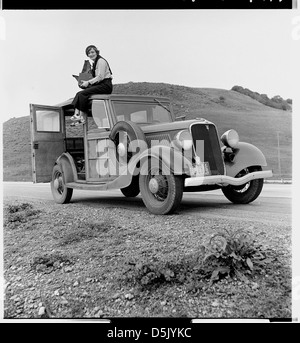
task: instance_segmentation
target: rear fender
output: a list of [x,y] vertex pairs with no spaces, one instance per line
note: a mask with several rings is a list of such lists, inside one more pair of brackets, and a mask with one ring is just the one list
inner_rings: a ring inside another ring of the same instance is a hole
[[[225,160],[226,175],[234,177],[242,170],[248,167],[253,166],[267,166],[266,158],[259,148],[253,145],[248,143],[243,142],[239,142],[238,148],[233,150],[235,157],[232,163]],[[221,149],[223,150],[226,148],[224,147]]]
[[76,182],[78,178],[77,177],[77,172],[76,167],[74,161],[72,157],[69,153],[64,153],[56,160],[56,164],[58,164],[60,166],[63,173],[63,180],[65,184],[71,182]]

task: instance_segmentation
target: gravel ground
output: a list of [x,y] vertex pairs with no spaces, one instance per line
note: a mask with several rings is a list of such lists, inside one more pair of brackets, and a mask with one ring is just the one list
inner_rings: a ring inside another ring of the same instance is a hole
[[[9,200],[4,202],[4,266],[5,288],[4,318],[98,318],[121,317],[177,317],[210,318],[291,318],[291,226],[280,223],[277,225],[252,223],[248,221],[246,225],[256,235],[270,257],[270,261],[262,271],[254,272],[244,280],[227,277],[213,284],[208,279],[198,278],[197,273],[192,267],[202,258],[201,245],[208,240],[211,235],[223,229],[234,230],[246,227],[243,221],[224,219],[208,219],[182,213],[166,216],[156,216],[143,209],[139,211],[71,203],[66,205],[60,205],[47,201],[29,201],[25,202]],[[145,284],[138,278],[134,268],[139,262],[141,266],[151,263],[158,269],[171,271],[170,277],[153,284]]]

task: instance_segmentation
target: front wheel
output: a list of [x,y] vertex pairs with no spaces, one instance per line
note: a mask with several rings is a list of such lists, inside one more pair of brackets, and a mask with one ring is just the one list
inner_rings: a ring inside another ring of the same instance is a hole
[[73,189],[71,188],[67,188],[64,183],[63,178],[62,171],[59,165],[55,165],[53,169],[52,176],[51,187],[52,195],[56,203],[64,204],[65,203],[69,203],[71,199],[73,193]]
[[176,176],[163,164],[159,162],[161,161],[150,159],[142,166],[139,179],[139,186],[143,202],[150,212],[161,215],[173,213],[177,208],[182,200],[183,190],[183,178],[180,176]]
[[[262,190],[263,186],[263,179],[254,179],[245,184],[239,186],[235,186],[229,185],[221,189],[223,193],[227,199],[236,204],[246,204],[254,201],[260,194]],[[263,169],[258,166],[256,167],[252,167],[246,168],[241,171],[235,176],[236,178],[244,176],[249,173],[257,171],[261,171]]]

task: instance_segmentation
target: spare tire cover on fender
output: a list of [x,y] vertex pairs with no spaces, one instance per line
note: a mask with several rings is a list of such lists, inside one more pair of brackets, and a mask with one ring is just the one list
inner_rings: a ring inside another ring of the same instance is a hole
[[117,137],[119,132],[124,132],[128,135],[130,142],[136,142],[136,145],[134,145],[134,152],[138,152],[141,153],[147,149],[147,147],[146,138],[144,133],[140,127],[135,123],[131,121],[120,121],[115,124],[110,133],[109,138],[110,139],[115,143],[117,149],[118,147],[118,139]]

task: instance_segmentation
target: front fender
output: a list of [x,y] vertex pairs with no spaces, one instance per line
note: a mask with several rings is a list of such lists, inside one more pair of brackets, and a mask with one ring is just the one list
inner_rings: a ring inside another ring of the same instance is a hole
[[76,182],[77,180],[77,174],[76,167],[74,161],[72,157],[69,153],[62,153],[64,154],[60,155],[56,161],[56,165],[57,164],[60,166],[63,173],[63,180],[65,184],[71,182]]
[[[225,160],[226,175],[234,177],[242,170],[248,167],[253,166],[267,166],[266,158],[259,148],[253,145],[248,143],[243,142],[239,142],[238,148],[234,150],[235,157],[232,163]],[[226,148],[224,147],[221,149],[223,150]]]
[[190,174],[191,163],[190,159],[182,154],[182,152],[177,150],[172,147],[164,145],[156,145],[144,151],[135,158],[129,163],[128,169],[131,175],[136,175],[138,170],[137,165],[138,163],[142,164],[146,160],[151,157],[160,160],[169,168],[171,172],[177,175]]

